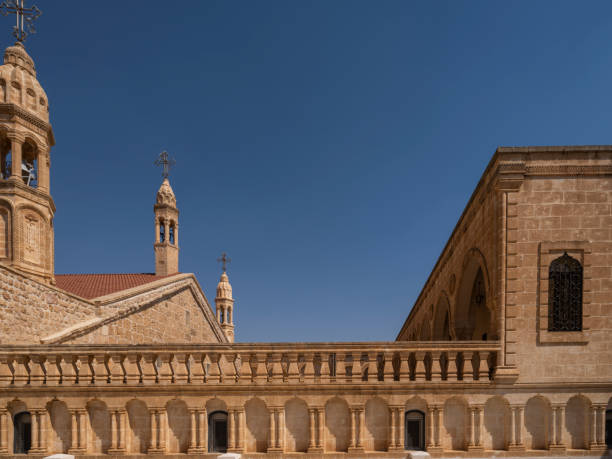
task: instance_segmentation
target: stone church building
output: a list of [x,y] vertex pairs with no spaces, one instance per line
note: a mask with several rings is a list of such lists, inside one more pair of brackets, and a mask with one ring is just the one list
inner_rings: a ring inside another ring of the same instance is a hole
[[194,455],[211,457],[226,452],[251,457],[406,457],[420,450],[434,457],[605,456],[612,426],[612,146],[499,148],[494,154],[399,334],[385,342],[316,343],[239,343],[241,325],[225,270],[217,284],[213,306],[193,274],[179,272],[179,206],[168,179],[163,180],[153,205],[155,232],[155,274],[56,274],[54,270],[54,204],[49,181],[54,138],[49,118],[49,101],[36,76],[35,64],[20,41],[5,50],[0,80],[0,456],[70,454],[77,456]]

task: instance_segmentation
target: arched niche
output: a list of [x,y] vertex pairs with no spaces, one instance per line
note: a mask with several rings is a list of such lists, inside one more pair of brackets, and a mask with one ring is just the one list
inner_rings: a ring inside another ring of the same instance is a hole
[[253,398],[245,403],[246,428],[246,448],[247,452],[267,452],[269,433],[269,420],[270,414],[265,403],[260,398]]
[[111,444],[111,423],[110,414],[105,403],[99,400],[92,400],[86,404],[90,422],[92,436],[89,440],[90,452],[97,454],[107,454]]
[[509,404],[503,397],[496,396],[491,398],[485,403],[484,410],[484,436],[483,440],[485,449],[490,450],[506,450],[507,448],[511,425],[511,416]]
[[48,408],[51,426],[52,427],[49,437],[48,435],[50,453],[67,453],[72,441],[72,422],[71,415],[65,402],[54,400],[48,404]]
[[131,437],[129,444],[128,452],[134,454],[146,454],[148,446],[150,442],[150,435],[151,431],[150,424],[150,417],[148,409],[146,405],[142,400],[134,399],[129,401],[126,405],[129,427],[129,434]]
[[526,429],[526,433],[525,444],[527,448],[535,450],[544,450],[548,448],[550,431],[549,430],[551,415],[551,409],[550,402],[542,396],[538,396],[531,397],[527,402],[524,412],[524,421]]
[[297,398],[293,398],[285,403],[285,419],[287,431],[285,450],[291,452],[306,452],[308,447],[309,435],[309,420],[308,407],[304,400]]
[[190,418],[186,403],[181,400],[170,400],[166,406],[168,421],[169,433],[167,443],[167,451],[170,453],[186,453],[189,445],[190,422]]
[[466,257],[457,294],[453,317],[454,321],[455,335],[458,340],[486,340],[497,339],[497,333],[494,326],[494,320],[491,302],[489,284],[489,278],[484,258],[479,250],[473,248]]
[[387,403],[378,396],[367,401],[365,407],[365,433],[364,446],[367,451],[386,451],[388,447],[390,416],[390,412]]
[[566,406],[565,418],[566,428],[570,438],[570,443],[569,447],[573,449],[588,449],[589,433],[589,414],[591,403],[586,397],[577,395],[569,399]]
[[325,451],[332,452],[347,452],[349,444],[350,424],[350,412],[349,407],[346,401],[338,397],[334,397],[325,404],[325,423],[327,431],[325,438]]
[[467,443],[467,429],[468,405],[464,398],[458,397],[453,397],[445,401],[443,413],[443,424],[447,435],[444,436],[443,443],[444,449],[457,450],[465,450]]
[[12,209],[10,203],[0,199],[0,260],[5,259],[11,259],[11,237],[12,215]]

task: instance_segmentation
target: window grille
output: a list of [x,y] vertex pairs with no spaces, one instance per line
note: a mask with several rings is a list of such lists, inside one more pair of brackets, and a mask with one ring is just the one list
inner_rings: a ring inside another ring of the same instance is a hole
[[562,256],[552,261],[549,270],[549,304],[548,331],[582,331],[582,302],[583,280],[583,269],[579,261],[571,257],[565,252]]

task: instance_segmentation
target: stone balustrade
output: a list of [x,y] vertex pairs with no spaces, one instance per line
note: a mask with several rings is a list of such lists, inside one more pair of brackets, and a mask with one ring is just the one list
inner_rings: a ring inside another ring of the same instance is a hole
[[500,347],[498,342],[383,342],[361,343],[256,343],[183,345],[111,346],[72,345],[60,346],[0,346],[0,387],[97,385],[104,386],[220,385],[363,384],[398,384],[464,383],[488,384],[493,379],[496,360]]

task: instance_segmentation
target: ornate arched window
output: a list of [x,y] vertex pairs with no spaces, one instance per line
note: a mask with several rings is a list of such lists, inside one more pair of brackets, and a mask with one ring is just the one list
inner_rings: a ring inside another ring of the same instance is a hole
[[582,301],[583,279],[583,269],[579,261],[571,257],[565,252],[562,256],[552,261],[549,270],[549,306],[548,331],[582,331]]

